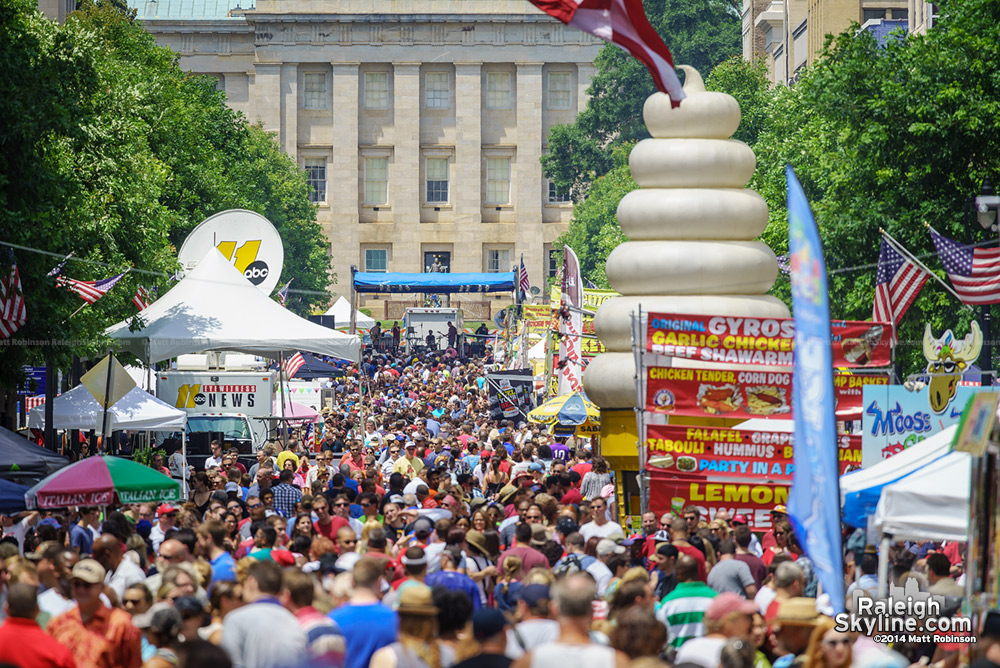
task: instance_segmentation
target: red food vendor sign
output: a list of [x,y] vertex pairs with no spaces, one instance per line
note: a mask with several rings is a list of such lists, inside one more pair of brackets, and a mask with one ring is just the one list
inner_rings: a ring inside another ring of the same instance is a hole
[[[794,468],[792,433],[662,425],[647,425],[646,430],[647,469],[649,476],[650,508],[659,514],[673,510],[679,513],[682,507],[689,504],[697,506],[710,518],[720,509],[728,510],[731,518],[736,513],[747,515],[752,528],[764,529],[770,527],[768,512],[776,505],[785,503]],[[840,473],[861,464],[861,440],[859,436],[842,436],[838,438]]]
[[[791,417],[793,372],[789,371],[741,371],[695,368],[648,366],[646,372],[645,409],[650,412],[699,417],[729,417],[734,418]],[[862,387],[866,385],[888,385],[888,375],[837,374],[835,378],[835,397],[837,418],[841,420],[860,419],[862,415]]]
[[[793,469],[793,433],[665,425],[646,425],[647,470],[661,473],[685,476],[717,476],[729,478],[737,477],[765,481],[791,481]],[[844,474],[849,466],[861,466],[861,438],[859,434],[838,436],[840,473]]]
[[[794,320],[654,313],[648,315],[646,346],[648,352],[703,361],[778,366],[792,366],[794,362]],[[865,321],[831,321],[833,366],[848,368],[866,367],[871,368],[887,367],[891,365],[891,324]]]

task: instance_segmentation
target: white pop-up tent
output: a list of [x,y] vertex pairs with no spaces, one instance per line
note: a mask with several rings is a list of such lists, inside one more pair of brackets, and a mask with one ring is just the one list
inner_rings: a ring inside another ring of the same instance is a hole
[[962,452],[951,452],[921,469],[883,488],[874,516],[874,526],[881,534],[891,536],[893,540],[967,541],[969,525],[970,481],[970,454]]
[[[345,297],[341,296],[328,310],[324,315],[334,316],[335,320],[335,326],[339,328],[345,328],[350,326],[351,318],[351,304]],[[364,330],[371,329],[376,324],[376,320],[358,310],[356,313],[356,328]]]
[[151,363],[185,354],[209,350],[230,350],[277,359],[280,352],[306,351],[356,362],[360,359],[360,342],[357,337],[338,332],[301,318],[271,299],[249,282],[217,249],[212,248],[199,264],[164,295],[140,313],[145,326],[137,331],[130,331],[131,318],[106,329],[109,336],[122,342],[124,349]]
[[[108,409],[112,430],[153,431],[184,430],[187,416],[185,412],[161,401],[139,387],[135,387]],[[103,409],[86,387],[80,385],[54,399],[53,410],[54,429],[79,429],[83,430],[100,429],[103,418]],[[28,427],[42,429],[45,425],[45,406],[34,407],[28,414]]]

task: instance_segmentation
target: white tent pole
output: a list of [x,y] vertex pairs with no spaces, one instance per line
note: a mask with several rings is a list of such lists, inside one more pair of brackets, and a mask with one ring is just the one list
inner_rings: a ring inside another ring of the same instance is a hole
[[885,599],[888,589],[889,565],[889,551],[891,543],[891,536],[883,534],[879,548],[878,563],[878,599]]
[[188,472],[186,456],[186,425],[181,429],[182,441],[182,452],[181,475],[181,489],[182,497],[187,498],[187,486],[186,481],[188,476]]
[[358,294],[354,284],[354,275],[356,271],[356,266],[351,266],[351,303],[350,326],[349,332],[352,336],[356,334],[358,299]]
[[278,371],[279,387],[281,406],[281,424],[280,422],[281,436],[283,449],[287,447],[287,432],[286,428],[287,424],[285,420],[285,404],[284,383],[282,379],[284,369],[283,360],[284,362],[283,352],[279,351],[279,364]]

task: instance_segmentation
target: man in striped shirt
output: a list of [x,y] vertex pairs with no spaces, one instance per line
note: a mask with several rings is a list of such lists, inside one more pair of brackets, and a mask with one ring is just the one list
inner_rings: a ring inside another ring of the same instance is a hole
[[690,555],[680,554],[676,560],[676,572],[678,583],[672,592],[665,596],[656,614],[657,618],[668,628],[668,644],[675,648],[680,647],[687,640],[705,635],[704,614],[716,594],[714,590],[698,579],[698,563]]

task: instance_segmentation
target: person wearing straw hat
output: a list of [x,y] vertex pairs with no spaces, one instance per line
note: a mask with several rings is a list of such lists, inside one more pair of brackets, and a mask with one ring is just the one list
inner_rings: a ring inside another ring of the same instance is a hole
[[434,606],[431,589],[423,585],[409,587],[400,592],[397,612],[399,619],[399,637],[397,641],[375,652],[370,663],[370,668],[449,668],[455,664],[455,655],[452,649],[438,640],[438,608]]
[[777,615],[772,621],[772,631],[777,641],[778,646],[785,654],[774,662],[774,668],[787,668],[804,664],[807,657],[805,653],[808,647],[812,632],[820,618],[816,610],[816,599],[801,597],[793,597],[780,601]]

